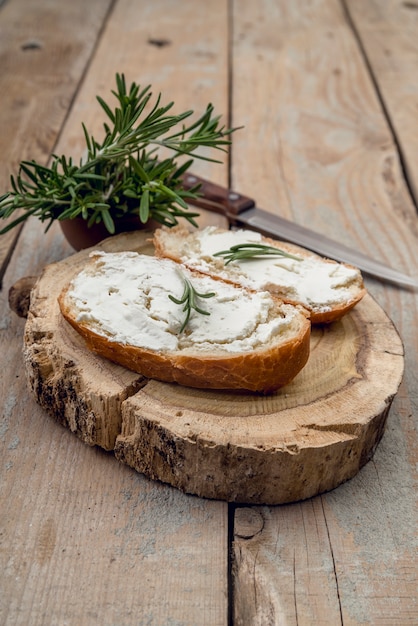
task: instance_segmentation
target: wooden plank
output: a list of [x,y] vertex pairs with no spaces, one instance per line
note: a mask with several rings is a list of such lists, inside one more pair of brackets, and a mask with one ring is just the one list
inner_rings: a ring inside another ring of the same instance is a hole
[[376,453],[374,458],[354,480],[324,498],[324,509],[341,602],[341,610],[344,624],[354,625],[366,623],[401,626],[417,624],[418,610],[417,581],[418,577],[416,552],[417,538],[416,476],[417,442],[413,415],[406,415],[402,409],[390,415],[387,433]]
[[[219,507],[199,499],[185,496],[176,490],[149,481],[97,450],[85,446],[58,425],[51,422],[31,400],[21,398],[22,371],[20,363],[7,352],[8,362],[14,367],[6,399],[3,427],[4,432],[3,481],[1,504],[2,550],[2,592],[0,602],[0,621],[5,624],[136,624],[140,623],[159,624],[172,622],[192,626],[197,623],[222,625],[226,623],[224,588],[226,575],[224,555],[227,549],[221,536],[226,536],[226,516],[220,515]],[[16,336],[22,333],[21,324],[13,319],[11,326]]]
[[377,0],[346,0],[347,11],[359,38],[382,99],[404,162],[405,172],[415,200],[415,204],[418,205],[418,139],[416,131],[416,122],[418,103],[418,84],[415,78],[415,74],[418,61],[418,6],[417,2],[399,1],[384,2]]
[[[234,14],[235,34],[233,84],[234,100],[233,125],[245,125],[245,131],[235,134],[232,152],[232,185],[247,195],[255,196],[260,206],[327,234],[388,263],[413,273],[416,266],[415,241],[411,241],[411,231],[417,233],[416,214],[401,174],[397,150],[354,37],[347,25],[338,1],[316,0],[307,7],[297,4],[272,3],[266,0],[250,10],[244,4]],[[395,212],[400,215],[395,232],[390,226]],[[258,22],[263,35],[251,27]],[[376,221],[383,227],[376,230]]]
[[235,623],[239,626],[254,624],[278,624],[301,625],[320,624],[336,626],[341,623],[337,582],[335,578],[332,555],[321,499],[314,498],[302,504],[287,505],[276,508],[238,508],[235,513],[234,574]]
[[[235,187],[258,199],[260,205],[357,247],[416,276],[418,272],[416,253],[418,230],[417,215],[401,173],[398,151],[357,42],[339,2],[332,0],[287,3],[266,1],[257,3],[240,2],[234,10],[233,124],[245,124],[245,133],[237,134],[232,150],[232,179]],[[392,407],[386,432],[372,460],[354,479],[323,497],[284,507],[237,510],[234,549],[234,612],[236,624],[268,623],[289,624],[414,624],[418,618],[416,543],[417,512],[415,494],[418,447],[413,415],[417,414],[416,380],[418,345],[418,296],[366,278],[366,285],[399,328],[406,348],[406,368],[403,386]]]
[[[224,509],[216,503],[196,503],[166,488],[148,483],[104,454],[83,446],[46,417],[26,394],[20,352],[23,323],[9,313],[3,292],[1,303],[1,350],[8,367],[0,382],[3,406],[0,436],[3,455],[1,504],[3,578],[0,620],[13,624],[46,623],[49,619],[74,624],[146,623],[225,623],[226,534]],[[400,174],[397,155],[358,52],[334,2],[283,3],[240,4],[236,11],[235,82],[235,124],[247,122],[246,130],[237,134],[233,174],[235,183],[270,208],[279,196],[282,211],[338,237],[346,231],[350,240],[396,264],[416,270],[416,217]],[[396,322],[405,340],[407,365],[404,384],[389,417],[389,428],[373,459],[357,478],[322,499],[276,509],[247,509],[250,519],[238,512],[235,548],[243,558],[236,558],[236,623],[251,624],[264,607],[257,600],[266,599],[271,623],[287,614],[287,623],[322,623],[361,623],[416,624],[416,561],[415,557],[417,441],[416,437],[417,303],[413,295],[367,281],[371,291]],[[5,281],[9,287],[18,277],[40,270],[44,264],[71,252],[56,230],[44,237],[38,224],[26,229]],[[145,47],[136,45],[132,61],[139,67],[138,57]],[[128,12],[126,27],[130,33],[134,14]],[[224,177],[225,169],[214,167],[214,176]],[[148,44],[157,55],[165,47]],[[102,57],[102,64],[112,55],[110,48]],[[269,578],[260,577],[267,562]],[[254,570],[245,572],[244,564],[254,565]],[[276,125],[272,132],[271,121],[274,112]],[[137,2],[140,10],[152,10]]]
[[[185,496],[171,487],[149,481],[116,461],[111,455],[86,446],[46,415],[28,394],[24,379],[21,349],[23,322],[7,310],[7,289],[21,276],[39,273],[43,266],[72,252],[56,226],[46,236],[37,220],[25,226],[5,278],[5,287],[1,296],[1,351],[8,364],[0,380],[0,395],[5,399],[1,433],[2,471],[0,522],[2,529],[2,592],[0,600],[0,622],[14,625],[52,623],[95,625],[168,624],[224,626],[227,622],[228,507],[223,503]],[[216,0],[207,14],[191,0],[181,3],[174,13],[168,0],[152,2],[122,0],[116,3],[56,151],[81,148],[80,118],[88,122],[98,117],[94,97],[113,88],[115,71],[124,71],[128,78],[146,82],[151,78],[182,107],[198,109],[212,98],[220,113],[227,112],[226,72],[227,68],[227,2]],[[167,48],[149,43],[148,38],[170,38],[171,44]],[[57,101],[69,105],[62,86],[56,85]],[[219,181],[226,180],[226,166],[213,166]],[[212,164],[200,172],[212,175]]]
[[[53,148],[78,84],[93,51],[96,39],[112,0],[95,0],[87,5],[81,0],[71,2],[46,0],[27,3],[23,0],[17,0],[0,6],[0,91],[2,95],[2,105],[0,119],[0,195],[10,189],[9,176],[16,173],[20,160],[34,159],[42,163],[46,162]],[[0,283],[16,241],[17,230],[0,237]],[[1,227],[6,224],[2,220]]]

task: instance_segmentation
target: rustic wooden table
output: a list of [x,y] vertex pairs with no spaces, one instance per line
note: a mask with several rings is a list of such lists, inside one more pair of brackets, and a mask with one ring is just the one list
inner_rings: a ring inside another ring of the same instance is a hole
[[[0,324],[1,380],[0,623],[6,625],[189,625],[397,625],[418,624],[417,527],[418,295],[366,277],[367,289],[394,322],[405,344],[405,376],[389,415],[386,432],[371,461],[354,478],[333,491],[302,502],[279,506],[240,506],[188,496],[171,487],[148,480],[98,448],[89,448],[47,415],[27,391],[22,356],[24,321],[8,309],[8,289],[19,277],[39,273],[45,265],[73,253],[55,225],[45,236],[42,225],[34,220],[20,231],[0,237],[2,280]],[[94,96],[109,94],[117,71],[175,101],[178,110],[202,110],[210,100],[229,124],[246,127],[235,135],[229,161],[222,165],[197,162],[194,169],[202,175],[256,197],[261,206],[345,242],[416,277],[418,273],[418,124],[418,3],[395,0],[257,0],[212,0],[210,4],[188,0],[31,0],[7,0],[0,4],[0,192],[5,191],[20,160],[33,158],[46,163],[52,152],[79,155],[82,144],[81,121],[99,132],[102,122]]]

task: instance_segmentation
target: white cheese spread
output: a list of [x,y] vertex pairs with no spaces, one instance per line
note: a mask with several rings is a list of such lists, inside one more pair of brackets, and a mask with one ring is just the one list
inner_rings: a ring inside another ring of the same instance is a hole
[[[229,353],[252,351],[286,332],[296,314],[295,307],[283,305],[283,316],[277,314],[277,305],[268,292],[250,293],[206,276],[196,276],[169,259],[161,259],[132,252],[114,253],[92,252],[93,264],[87,267],[73,280],[67,295],[67,304],[78,311],[77,321],[86,325],[98,334],[118,343],[132,345],[156,351],[214,352],[220,350]],[[175,303],[169,298],[169,294],[180,300],[183,296],[185,276],[189,279],[198,293],[215,292],[215,297],[200,299],[198,305],[210,314],[205,316],[193,310],[188,324],[183,333],[179,332],[185,317],[183,306]]]
[[208,227],[194,234],[190,240],[185,239],[183,246],[181,260],[189,266],[200,271],[215,274],[221,278],[239,283],[247,288],[257,290],[270,290],[278,295],[285,294],[287,298],[297,301],[317,311],[326,311],[343,301],[350,301],[351,296],[350,290],[355,283],[359,284],[362,279],[358,270],[338,263],[327,262],[313,254],[297,260],[285,257],[273,256],[233,261],[226,266],[222,257],[213,257],[215,253],[227,250],[235,245],[247,243],[263,243],[261,234],[248,230],[226,231],[217,231],[216,227]]

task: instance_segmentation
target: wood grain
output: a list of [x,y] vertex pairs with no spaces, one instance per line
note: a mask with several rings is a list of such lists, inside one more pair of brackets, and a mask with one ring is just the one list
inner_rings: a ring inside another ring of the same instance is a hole
[[[10,189],[9,176],[17,173],[20,161],[34,159],[45,165],[53,150],[73,97],[94,49],[94,43],[111,4],[110,0],[89,2],[88,9],[83,1],[77,0],[71,3],[48,1],[28,3],[23,0],[17,0],[0,6],[0,91],[3,95],[0,122],[0,195]],[[12,231],[0,237],[0,284],[15,244],[19,231]],[[2,220],[1,228],[7,223]]]
[[[256,6],[242,5],[234,13],[234,57],[237,69],[233,73],[234,95],[233,124],[245,124],[245,133],[237,133],[233,146],[233,185],[245,194],[256,198],[261,207],[301,223],[414,275],[418,275],[418,266],[415,252],[418,239],[416,212],[403,179],[397,149],[357,43],[348,25],[340,3],[335,0],[317,0],[306,6],[304,2],[284,3],[259,2]],[[251,26],[259,23],[264,36]],[[251,89],[248,85],[247,76],[251,76]],[[390,227],[396,219],[396,229]]]
[[[16,625],[51,623],[90,626],[97,625],[168,624],[226,626],[228,618],[227,570],[228,564],[228,529],[227,508],[223,502],[206,502],[145,479],[115,461],[112,455],[82,444],[71,433],[52,421],[29,397],[22,367],[23,322],[7,309],[7,291],[22,275],[39,274],[45,265],[73,253],[56,225],[45,236],[41,225],[35,221],[25,226],[9,265],[1,295],[1,322],[0,349],[9,366],[0,378],[0,391],[4,408],[1,425],[2,477],[0,506],[2,582],[0,598],[0,622]],[[227,92],[223,82],[226,72],[226,2],[214,1],[211,16],[214,36],[207,29],[207,19],[195,2],[181,2],[181,13],[173,13],[171,2],[114,2],[109,27],[100,33],[100,10],[94,14],[94,3],[51,3],[61,15],[70,43],[83,35],[83,20],[93,19],[97,28],[87,43],[94,48],[94,60],[85,75],[82,89],[72,108],[65,82],[57,82],[45,105],[58,102],[64,115],[69,114],[55,150],[70,154],[82,146],[79,119],[93,120],[97,117],[96,93],[109,94],[114,85],[114,71],[124,71],[128,77],[144,79],[162,77],[164,64],[169,58],[172,72],[159,82],[169,98],[180,102],[181,107],[204,107],[215,93],[220,110],[227,112]],[[160,37],[167,31],[177,34],[168,51],[148,42],[149,37]],[[43,136],[52,136],[57,119],[52,116],[43,120]],[[182,45],[181,23],[188,24],[189,48]],[[20,7],[20,18],[28,7],[27,3],[13,2],[5,6]],[[219,165],[214,167],[222,183],[227,172]],[[198,66],[211,76],[211,82],[199,78]],[[37,140],[29,125],[27,141]],[[57,28],[56,36],[64,42],[64,34]],[[203,46],[210,58],[198,55]],[[41,17],[41,6],[37,2],[35,13]],[[46,158],[53,145],[48,143],[45,150]],[[16,159],[24,154],[16,146]]]
[[[120,0],[113,3],[105,32],[99,32],[109,2],[0,2],[0,78],[2,82],[1,135],[0,178],[5,186],[12,166],[24,157],[48,158],[51,150],[79,153],[82,146],[79,123],[84,117],[100,128],[94,96],[109,91],[115,70],[152,84],[182,106],[198,109],[212,99],[220,113],[227,113],[230,97],[232,124],[246,126],[235,134],[230,166],[233,185],[257,199],[261,206],[320,230],[417,276],[417,217],[400,165],[399,148],[411,188],[416,169],[415,96],[416,2],[366,0],[343,3],[336,0],[231,2],[229,17],[225,1],[206,3]],[[21,352],[24,323],[7,308],[7,290],[15,281],[73,253],[57,227],[44,236],[40,223],[26,226],[11,258],[0,298],[0,348],[2,356],[0,431],[1,459],[0,505],[2,586],[0,621],[14,626],[66,622],[71,626],[152,623],[227,625],[227,508],[223,503],[203,501],[147,480],[98,449],[86,446],[46,415],[27,393]],[[275,507],[236,507],[234,551],[234,624],[271,624],[412,625],[417,623],[416,497],[418,457],[417,433],[418,303],[416,295],[366,278],[367,288],[396,325],[405,346],[405,377],[391,408],[385,433],[371,461],[352,479],[328,494],[300,503]],[[202,164],[201,174],[221,183],[228,182],[227,166]],[[52,48],[18,47],[41,32]],[[7,255],[11,245],[2,237],[0,255]],[[59,26],[55,31],[47,12],[53,12]],[[82,61],[73,60],[74,40]],[[86,75],[79,91],[78,80],[84,70]],[[39,84],[49,93],[43,100]],[[233,39],[229,52],[228,28]]]
[[418,7],[416,2],[383,2],[376,0],[346,0],[345,4],[354,28],[359,39],[373,78],[376,83],[385,113],[389,119],[405,170],[406,176],[416,205],[418,205],[418,180],[417,169],[418,139],[415,131],[418,106],[418,83],[413,77],[418,61]]
[[234,623],[240,626],[251,624],[317,624],[333,626],[341,623],[338,582],[335,577],[332,551],[320,498],[314,498],[302,505],[287,505],[277,509],[240,507],[235,512],[234,577],[235,608]]
[[[244,123],[247,131],[234,139],[232,177],[235,187],[256,198],[264,209],[284,215],[358,248],[414,276],[418,275],[416,252],[418,240],[416,211],[403,177],[398,150],[355,33],[340,2],[319,0],[309,3],[240,3],[234,13],[233,123]],[[242,537],[237,516],[235,542],[235,620],[237,624],[265,623],[302,624],[414,624],[418,613],[414,588],[418,575],[416,564],[416,465],[418,448],[414,424],[417,416],[416,394],[418,301],[415,294],[384,286],[366,277],[366,286],[396,324],[405,345],[405,380],[390,413],[387,430],[372,461],[354,478],[331,493],[303,503],[259,510],[265,528],[252,538]],[[355,22],[365,47],[377,37],[384,44],[379,29],[384,22],[393,55],[402,54],[414,24],[411,17],[408,27],[397,40],[399,21],[384,18],[370,24],[371,11],[385,15],[408,10],[405,3],[365,2],[346,2],[350,9],[356,5]],[[374,76],[379,81],[379,71],[391,60],[380,56],[384,49],[375,47]],[[414,164],[414,123],[402,137],[410,146],[408,163]],[[392,112],[390,103],[397,95],[388,96],[387,111]],[[362,14],[366,23],[361,31]]]

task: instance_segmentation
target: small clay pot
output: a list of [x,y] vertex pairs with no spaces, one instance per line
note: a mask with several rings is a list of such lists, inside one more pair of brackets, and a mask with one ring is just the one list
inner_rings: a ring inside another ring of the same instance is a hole
[[[112,236],[106,228],[103,222],[88,227],[86,219],[78,218],[63,220],[59,222],[63,233],[69,244],[77,251],[97,245],[102,240]],[[131,232],[137,230],[151,230],[161,225],[150,219],[145,225],[140,221],[139,217],[133,216],[128,216],[115,221],[115,234],[119,234],[123,232]]]

